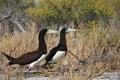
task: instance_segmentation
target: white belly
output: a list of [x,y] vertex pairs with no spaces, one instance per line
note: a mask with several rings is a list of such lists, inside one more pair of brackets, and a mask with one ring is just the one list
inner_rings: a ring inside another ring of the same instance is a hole
[[36,65],[38,64],[43,60],[44,60],[47,55],[48,54],[43,54],[39,59],[33,62],[28,65],[29,67],[30,68],[31,68]]
[[66,52],[67,51],[57,51],[56,54],[55,54],[50,62],[51,63],[57,63],[62,61],[65,56]]

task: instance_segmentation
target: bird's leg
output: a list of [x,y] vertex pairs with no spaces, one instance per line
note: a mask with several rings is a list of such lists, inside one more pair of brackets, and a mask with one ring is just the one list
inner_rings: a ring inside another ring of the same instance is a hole
[[31,69],[31,67],[30,67],[24,72],[29,72]]
[[42,68],[47,69],[48,63],[47,62],[41,66]]
[[29,73],[33,73],[31,74],[38,72],[36,67],[30,67],[24,72]]

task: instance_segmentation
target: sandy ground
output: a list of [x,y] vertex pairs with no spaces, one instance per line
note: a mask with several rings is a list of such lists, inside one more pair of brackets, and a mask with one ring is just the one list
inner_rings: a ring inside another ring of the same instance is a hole
[[[120,80],[120,72],[105,72],[105,73],[98,77],[91,79],[94,80]],[[51,78],[47,77],[30,77],[22,79],[23,80],[51,80]],[[0,80],[5,80],[5,75],[4,74],[0,74]],[[61,80],[61,78],[59,77],[56,77],[52,78],[52,80]],[[11,77],[13,78],[10,78],[10,80],[19,80],[15,77]]]
[[91,79],[94,80],[120,80],[120,72],[105,72],[105,73],[98,77]]

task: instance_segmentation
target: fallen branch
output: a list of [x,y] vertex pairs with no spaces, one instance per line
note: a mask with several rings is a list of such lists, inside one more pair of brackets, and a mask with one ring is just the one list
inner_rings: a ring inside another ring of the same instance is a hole
[[2,21],[6,19],[9,19],[12,15],[14,12],[14,10],[12,10],[7,13],[3,12],[5,11],[0,10],[0,21]]
[[10,21],[15,24],[16,24],[19,29],[24,33],[25,33],[25,31],[21,24],[16,20],[12,20],[12,18]]

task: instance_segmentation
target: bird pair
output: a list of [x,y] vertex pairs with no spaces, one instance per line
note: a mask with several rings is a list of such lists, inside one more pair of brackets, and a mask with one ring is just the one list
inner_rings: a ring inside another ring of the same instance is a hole
[[46,60],[45,65],[50,64],[52,64],[60,62],[65,56],[67,52],[66,37],[65,38],[66,33],[76,31],[76,29],[67,28],[63,28],[60,33],[60,38],[58,46],[53,48],[53,50],[52,48],[47,56],[47,49],[44,36],[47,34],[54,33],[58,33],[58,31],[47,29],[42,29],[39,33],[38,37],[39,41],[39,46],[37,50],[30,52],[28,52],[16,58],[13,57],[3,52],[0,52],[1,53],[5,56],[6,56],[6,57],[9,61],[8,65],[9,63],[9,65],[18,64],[23,66],[25,65],[29,66],[29,69],[28,70],[32,68],[40,62],[45,59]]

